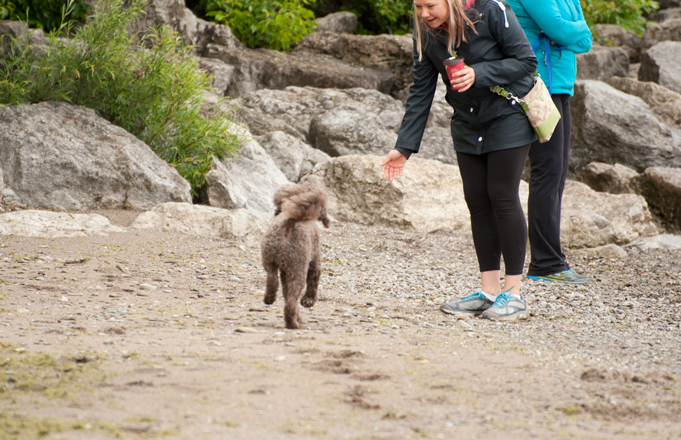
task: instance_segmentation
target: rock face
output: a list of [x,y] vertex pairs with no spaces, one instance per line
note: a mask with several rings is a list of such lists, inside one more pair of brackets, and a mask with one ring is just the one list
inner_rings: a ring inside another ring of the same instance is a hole
[[332,13],[314,20],[317,25],[315,32],[345,33],[349,34],[353,33],[358,23],[358,17],[353,13],[345,11],[341,11]]
[[653,167],[645,170],[640,180],[640,185],[642,189],[642,193],[646,198],[651,210],[658,215],[669,228],[677,232],[681,232],[681,169],[677,168],[657,167]]
[[[247,95],[238,103],[242,108],[250,110],[248,114],[239,116],[251,128],[260,127],[262,131],[255,134],[263,135],[265,130],[274,128],[307,140],[314,147],[332,156],[363,153],[383,154],[393,148],[404,112],[404,105],[399,101],[375,90],[357,89],[338,90],[307,87],[288,87],[283,90],[260,90]],[[442,110],[434,111],[418,157],[439,160],[445,163],[455,163],[456,159],[449,129],[449,118],[451,107],[447,104],[442,105],[435,102],[434,107]]]
[[391,35],[385,34],[372,36],[368,35],[356,35],[336,33],[321,33],[315,32],[302,39],[293,51],[297,53],[301,52],[328,55],[350,64],[377,68],[391,72],[396,79],[391,92],[396,92],[407,86],[413,81],[411,75],[411,68],[413,61],[413,44],[411,35]]
[[638,81],[632,78],[613,77],[609,82],[610,85],[625,93],[639,97],[647,103],[650,108],[661,121],[667,125],[673,128],[681,129],[681,94],[659,85],[653,82],[646,82]]
[[641,66],[639,70],[638,79],[642,81],[652,81],[681,94],[681,41],[665,41],[655,45],[646,51],[642,57]]
[[[289,182],[286,177],[256,140],[251,139],[240,147],[238,158],[221,161],[215,160],[212,168],[206,175],[206,184],[203,196],[210,206],[228,209],[239,209],[243,208],[266,212],[273,212],[274,208],[272,200],[275,192],[280,186]],[[248,133],[241,136],[247,139],[251,135]]]
[[641,172],[646,168],[653,166],[681,166],[681,149],[679,136],[659,120],[644,101],[637,97],[625,94],[602,82],[583,80],[576,83],[574,96],[571,102],[572,125],[570,171],[574,175],[590,162],[619,163]]
[[[327,208],[330,214],[342,220],[371,225],[377,224],[395,227],[412,227],[418,230],[431,232],[443,228],[470,232],[470,216],[463,194],[463,189],[458,167],[436,161],[413,158],[407,162],[403,176],[391,183],[384,177],[379,158],[367,156],[342,156],[315,167],[313,173],[305,178],[326,189],[329,196]],[[623,245],[643,237],[656,235],[657,231],[643,197],[632,194],[615,195],[595,192],[582,183],[569,181],[565,189],[561,222],[561,235],[564,247],[574,249],[602,246],[610,244]],[[526,213],[528,186],[524,181],[520,183],[521,202]]]
[[45,102],[33,105],[19,105],[0,109],[0,166],[3,170],[5,186],[12,189],[22,204],[30,207],[72,211],[101,208],[147,209],[159,203],[171,201],[191,202],[190,185],[174,169],[161,159],[144,143],[124,130],[99,117],[92,110],[63,103]]
[[149,229],[216,238],[235,238],[242,239],[248,245],[254,245],[258,244],[267,227],[272,215],[266,213],[243,209],[233,210],[227,210],[205,206],[186,203],[171,203],[159,204],[149,211],[139,215],[130,227],[134,229]]
[[277,166],[284,174],[289,181],[294,182],[298,182],[302,176],[309,174],[317,163],[322,163],[329,160],[330,156],[322,151],[311,147],[309,144],[295,137],[280,131],[274,131],[262,136],[255,137],[256,141],[260,144],[269,155]]
[[613,76],[626,77],[629,73],[629,56],[625,50],[619,47],[604,47],[594,46],[590,52],[576,55],[577,63],[577,79],[588,79],[602,81],[609,81]]
[[367,224],[377,224],[398,227],[413,227],[419,230],[432,231],[443,228],[458,230],[469,230],[469,213],[463,196],[461,180],[458,167],[434,161],[415,158],[409,160],[405,168],[403,176],[391,183],[384,176],[379,157],[350,155],[340,157],[316,166],[312,174],[303,180],[312,181],[327,191],[329,198],[327,209],[333,216],[343,220]]
[[602,246],[609,244],[625,245],[641,238],[657,235],[659,231],[653,222],[644,197],[632,194],[622,194],[616,195],[592,191],[586,184],[575,181],[567,181],[562,204],[561,225],[561,245],[567,248],[584,248]]
[[60,213],[47,211],[25,210],[0,215],[0,235],[12,235],[49,238],[86,236],[95,235],[104,235],[115,232],[123,232],[124,229],[111,225],[107,218],[97,214]]
[[623,194],[627,193],[640,194],[637,181],[639,173],[625,166],[618,164],[613,165],[603,163],[593,162],[583,168],[576,179],[586,184],[593,190],[613,194]]
[[609,24],[597,24],[596,29],[600,38],[605,40],[609,45],[623,49],[629,57],[630,62],[635,63],[639,62],[642,43],[642,37],[631,31],[626,30],[620,26]]
[[646,29],[643,35],[642,45],[643,49],[649,48],[661,42],[668,41],[681,41],[681,18],[670,18],[660,23],[648,22],[646,25]]

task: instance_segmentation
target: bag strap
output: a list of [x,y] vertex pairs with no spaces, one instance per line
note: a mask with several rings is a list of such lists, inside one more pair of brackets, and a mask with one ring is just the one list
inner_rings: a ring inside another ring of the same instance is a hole
[[[491,91],[505,98],[510,101],[513,101],[519,104],[524,111],[526,112],[530,111],[528,105],[520,98],[514,95],[505,89],[498,85],[489,88]],[[533,80],[536,82],[535,78],[540,76],[537,70],[533,74]]]

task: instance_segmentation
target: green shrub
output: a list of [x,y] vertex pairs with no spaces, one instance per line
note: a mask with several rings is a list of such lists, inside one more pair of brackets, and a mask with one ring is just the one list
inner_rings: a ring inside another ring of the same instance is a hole
[[644,17],[644,12],[648,13],[656,10],[659,6],[658,2],[651,0],[580,0],[581,4],[586,20],[590,27],[598,23],[609,24],[615,24],[639,34],[643,33],[647,21]]
[[[31,27],[43,29],[46,33],[56,29],[62,24],[62,17],[68,0],[0,0],[0,16],[3,16],[3,3],[11,6],[11,12],[7,15],[7,19],[16,20],[21,20],[28,23]],[[73,0],[66,19],[83,23],[89,10],[88,4],[83,0]]]
[[10,18],[13,14],[15,9],[14,4],[11,0],[0,0],[0,20],[6,20]]
[[228,25],[240,41],[247,46],[253,48],[263,47],[281,51],[287,51],[296,43],[314,30],[314,13],[306,7],[310,5],[313,0],[201,0],[194,9],[197,14],[217,23]]
[[27,45],[28,37],[13,39],[0,60],[0,104],[35,103],[50,100],[64,101],[94,109],[99,115],[120,126],[147,143],[158,155],[172,165],[190,183],[195,197],[205,182],[205,174],[210,170],[213,156],[221,159],[234,155],[240,139],[231,132],[231,120],[220,110],[214,109],[209,117],[203,116],[204,92],[210,90],[210,78],[198,68],[196,59],[190,55],[190,48],[183,46],[180,38],[166,27],[151,29],[142,37],[127,32],[142,9],[145,0],[132,0],[124,8],[122,0],[100,0],[93,15],[70,41],[59,36],[70,33],[70,24],[62,23],[57,31],[49,34],[49,42],[46,47],[35,49]]

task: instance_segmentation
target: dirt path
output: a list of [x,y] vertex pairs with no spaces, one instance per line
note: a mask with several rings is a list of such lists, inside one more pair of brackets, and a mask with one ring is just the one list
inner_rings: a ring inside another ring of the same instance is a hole
[[[529,438],[658,439],[681,438],[680,251],[629,251],[628,260],[575,260],[578,270],[593,279],[587,287],[528,283],[525,290],[534,316],[526,322],[500,324],[481,320],[457,320],[438,311],[438,304],[476,289],[476,264],[469,236],[453,232],[423,233],[334,222],[331,229],[322,231],[324,257],[321,300],[313,309],[301,311],[306,330],[284,330],[281,298],[272,306],[263,305],[264,272],[260,266],[259,249],[236,242],[131,230],[107,236],[49,239],[1,236],[0,246],[0,439],[257,439],[525,439]],[[134,213],[105,212],[118,225],[129,226]]]

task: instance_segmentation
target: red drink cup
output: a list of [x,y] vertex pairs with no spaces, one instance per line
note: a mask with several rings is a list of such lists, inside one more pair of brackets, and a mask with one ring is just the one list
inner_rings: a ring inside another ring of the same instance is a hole
[[[464,67],[464,61],[462,57],[452,57],[443,61],[444,66],[445,65],[450,82],[452,84],[455,73],[463,69]],[[453,90],[458,90],[462,87],[452,87]]]

